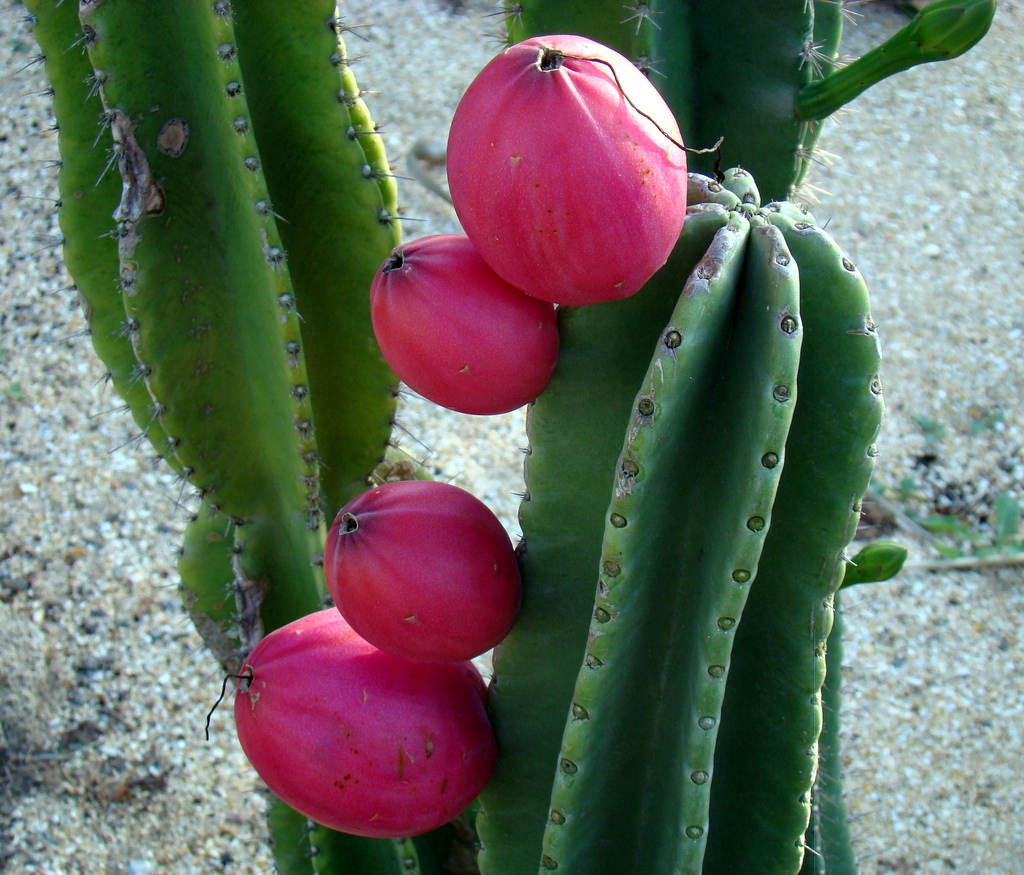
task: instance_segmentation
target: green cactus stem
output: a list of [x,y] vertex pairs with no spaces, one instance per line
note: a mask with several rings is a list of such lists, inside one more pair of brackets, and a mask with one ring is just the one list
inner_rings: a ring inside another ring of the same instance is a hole
[[273,854],[279,875],[399,875],[472,875],[475,871],[475,832],[473,824],[474,807],[449,824],[420,836],[390,840],[369,840],[336,832],[313,823],[278,800],[271,802],[269,818],[274,839]]
[[[844,624],[840,601],[841,591],[833,596],[833,625],[827,640],[825,680],[822,689],[822,731],[820,736],[818,769],[811,798],[812,814],[805,841],[808,850],[800,875],[856,875],[857,870],[843,789],[840,733],[841,723],[841,697]],[[851,559],[847,560],[840,590],[855,584],[889,580],[899,573],[907,556],[907,548],[890,541],[877,541],[866,545]]]
[[[614,860],[621,872],[797,872],[802,861],[816,764],[825,637],[871,463],[880,412],[877,341],[861,277],[809,215],[786,203],[760,209],[756,184],[743,172],[729,172],[725,184],[691,177],[692,205],[680,243],[704,246],[703,261],[681,250],[634,300],[561,312],[563,350],[559,373],[530,411],[526,498],[521,506],[524,601],[520,621],[496,652],[490,704],[502,752],[495,778],[482,795],[480,868],[485,875],[514,875],[541,870],[594,871]],[[717,331],[691,319],[701,308],[693,285],[716,279],[743,292],[726,314],[732,354],[712,351]],[[636,349],[685,265],[692,267],[676,316],[662,305],[647,384],[615,336],[627,331]],[[610,452],[592,418],[626,438],[612,478],[606,474]],[[725,247],[730,230],[749,227],[751,241]],[[729,270],[731,249],[743,252],[743,272]],[[671,390],[676,363],[688,378]],[[684,341],[712,346],[691,356]],[[679,337],[670,361],[663,343]],[[637,387],[622,406],[623,383]],[[805,334],[796,372],[801,320]],[[603,530],[604,554],[593,549]],[[699,203],[703,191],[719,202]],[[545,834],[539,862],[537,832]],[[551,743],[561,729],[561,751]]]
[[623,301],[578,308],[560,308],[559,320],[561,337],[559,365],[549,387],[530,409],[528,420],[530,447],[526,460],[526,495],[519,510],[524,539],[518,547],[524,582],[522,609],[514,629],[494,653],[496,679],[490,689],[488,703],[501,753],[495,772],[480,798],[481,873],[536,873],[550,801],[552,776],[589,628],[605,523],[618,458],[638,387],[686,280],[729,217],[725,209],[713,204],[691,207],[678,244],[666,267],[638,294]]
[[817,757],[817,740],[821,727],[821,687],[825,673],[825,642],[832,624],[832,599],[845,571],[845,549],[855,534],[861,498],[869,482],[882,408],[878,345],[863,278],[837,245],[807,217],[795,222],[791,210],[769,208],[768,217],[783,233],[791,254],[799,266],[804,337],[798,381],[799,397],[786,447],[786,462],[757,576],[737,632],[716,753],[706,870],[707,875],[740,871],[791,873],[800,869]]
[[43,53],[46,74],[53,86],[53,110],[59,133],[60,166],[58,177],[60,196],[58,220],[62,233],[63,260],[72,278],[87,319],[93,350],[106,368],[110,384],[127,405],[135,423],[156,450],[173,468],[179,468],[155,412],[130,340],[130,330],[119,289],[119,258],[112,216],[121,198],[121,180],[109,149],[105,148],[99,125],[103,112],[98,80],[82,45],[84,38],[76,4],[54,0],[31,0],[26,4],[34,20],[33,33]]
[[[195,486],[204,500],[186,531],[179,563],[184,601],[198,629],[227,671],[265,632],[320,607],[323,589],[319,561],[322,516],[362,489],[385,451],[396,404],[395,380],[373,341],[366,290],[377,266],[399,239],[395,185],[376,129],[347,63],[334,4],[312,0],[282,9],[260,2],[189,2],[141,6],[125,0],[89,0],[80,4],[35,0],[31,9],[53,87],[62,158],[60,215],[66,262],[82,298],[97,352],[140,428],[180,477]],[[392,853],[396,845],[346,837],[329,865]]]
[[711,176],[718,163],[743,167],[756,177],[766,200],[785,200],[805,179],[815,156],[823,120],[881,79],[921,63],[958,57],[984,36],[994,15],[996,0],[936,0],[890,40],[843,68],[838,63],[843,24],[840,0],[729,0],[654,0],[650,3],[568,2],[561,0],[523,0],[505,5],[510,42],[549,33],[577,33],[604,42],[628,57],[657,85],[675,115],[687,146],[706,149],[724,137],[719,155],[692,155],[690,169]]
[[[631,59],[650,51],[650,33],[660,25],[660,15],[651,13],[653,4],[625,4],[620,0],[567,0],[556,5],[540,0],[522,0],[504,3],[509,44],[514,44],[534,35],[561,33],[583,35],[612,48]],[[558,26],[554,29],[544,29],[546,25]]]
[[369,841],[337,832],[315,824],[278,800],[272,800],[270,809],[269,821],[274,839],[273,853],[277,871],[282,875],[332,875],[341,872],[364,873],[378,875],[434,875],[429,871],[421,868],[415,844],[411,839]]
[[822,73],[818,58],[834,59],[815,44],[837,45],[842,20],[827,9],[815,27],[818,4],[804,0],[783,0],[768,4],[754,0],[723,3],[710,0],[656,0],[650,3],[566,3],[561,0],[531,0],[506,5],[511,41],[549,33],[576,33],[603,41],[633,61],[660,90],[677,119],[686,145],[699,149],[708,148],[724,137],[720,155],[691,155],[691,170],[713,176],[716,161],[750,170],[769,199],[784,199],[805,175],[820,129],[795,117],[792,109],[798,92]]
[[133,347],[161,423],[182,471],[212,505],[236,522],[234,566],[241,583],[262,598],[261,620],[272,628],[318,607],[321,589],[310,561],[316,550],[317,498],[315,457],[298,316],[289,303],[293,295],[274,218],[258,208],[268,200],[235,56],[224,48],[235,44],[230,18],[218,6],[197,0],[169,7],[142,8],[125,0],[107,0],[82,7],[80,12],[124,187],[116,216],[121,285]]
[[[373,342],[365,289],[378,264],[398,239],[394,180],[346,59],[335,6],[315,0],[290,6],[286,22],[265,3],[192,3],[169,10],[144,10],[122,0],[70,4],[35,3],[36,27],[54,87],[62,154],[62,220],[68,266],[84,300],[95,346],[140,427],[174,469],[198,488],[208,506],[235,523],[231,558],[240,583],[270,600],[261,627],[271,628],[317,607],[322,588],[312,562],[319,549],[318,520],[360,490],[384,452],[394,414],[396,381]],[[273,595],[267,581],[285,581],[304,596]],[[325,430],[315,443],[313,431],[317,418]]]
[[816,76],[826,75],[826,67],[833,68],[838,64],[837,60],[843,32],[844,3],[831,0],[814,0],[814,24],[813,39],[809,48],[804,51],[803,62],[810,65],[814,68]]
[[[724,137],[720,155],[723,166],[741,166],[753,175],[767,200],[786,199],[805,172],[816,134],[793,117],[791,108],[798,92],[814,79],[814,66],[803,59],[813,38],[816,4],[795,0],[767,4],[756,0],[726,4],[699,0],[688,3],[694,43],[693,130],[683,132],[686,145],[704,148]],[[674,71],[667,71],[669,84],[655,80],[671,106],[676,104]],[[714,156],[694,156],[692,169],[710,175]],[[748,50],[736,51],[736,46],[748,46]]]
[[597,872],[604,866],[622,872],[699,873],[707,831],[715,739],[733,638],[768,526],[795,398],[796,373],[800,344],[798,274],[779,233],[763,219],[736,213],[717,236],[703,262],[711,276],[693,273],[665,330],[636,400],[620,462],[606,528],[597,595],[586,650],[563,739],[544,848],[544,866],[569,873]]
[[834,621],[828,639],[826,655],[826,676],[822,691],[823,726],[819,741],[819,761],[812,797],[812,814],[806,838],[807,850],[800,875],[857,875],[856,857],[853,849],[847,809],[843,792],[840,735],[840,719],[844,624],[840,602],[840,592],[833,597]]
[[242,630],[243,616],[260,605],[247,603],[247,592],[236,585],[232,556],[235,526],[230,519],[203,502],[186,528],[177,567],[181,579],[183,603],[204,642],[228,674],[236,674],[240,669],[244,653],[241,642],[251,637]]
[[886,78],[920,64],[952,59],[960,56],[980,41],[988,31],[996,11],[996,0],[935,0],[915,15],[913,20],[884,43],[848,65],[808,85],[799,92],[796,101],[796,113],[804,121],[823,119],[851,101],[872,85]]
[[334,0],[301,0],[284,4],[266,0],[235,0],[233,8],[241,71],[273,211],[284,220],[278,223],[301,322],[324,511],[328,522],[347,501],[366,488],[367,477],[382,456],[391,431],[397,399],[393,389],[398,382],[373,342],[367,288],[378,266],[400,239],[396,185],[379,137],[348,64]]

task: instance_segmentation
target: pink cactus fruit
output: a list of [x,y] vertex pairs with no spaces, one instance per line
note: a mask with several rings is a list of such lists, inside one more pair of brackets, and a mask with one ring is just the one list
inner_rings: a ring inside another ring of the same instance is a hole
[[370,296],[373,328],[384,357],[398,376],[412,389],[437,404],[464,413],[488,415],[508,412],[535,400],[549,383],[557,358],[559,339],[554,307],[513,288],[490,269],[465,235],[435,235],[398,246],[381,266],[372,282]]
[[334,608],[301,618],[269,634],[253,650],[245,662],[234,705],[237,733],[245,754],[271,790],[286,803],[311,820],[341,832],[376,838],[395,838],[420,834],[445,824],[466,808],[484,787],[495,765],[496,743],[485,712],[485,684],[472,663],[429,664],[412,662],[380,651],[358,637]]
[[631,296],[665,263],[681,231],[686,209],[687,163],[677,123],[658,91],[627,59],[610,48],[576,35],[552,35],[532,38],[508,48],[490,61],[472,82],[456,109],[448,139],[447,170],[452,201],[464,229],[486,262],[509,283],[542,300],[569,305],[584,305]]
[[521,598],[521,579],[511,540],[500,522],[481,500],[456,486],[435,481],[408,481],[383,484],[356,497],[339,512],[328,535],[323,565],[328,588],[337,606],[353,629],[376,647],[399,656],[429,662],[461,661],[477,656],[501,641],[514,623]]

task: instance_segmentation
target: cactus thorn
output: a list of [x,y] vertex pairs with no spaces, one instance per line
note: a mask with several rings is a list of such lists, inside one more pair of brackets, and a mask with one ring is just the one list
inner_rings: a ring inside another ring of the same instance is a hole
[[288,223],[288,220],[273,210],[271,203],[268,200],[262,199],[256,202],[255,207],[257,214],[263,217],[271,216],[283,222]]
[[801,52],[800,70],[804,68],[804,66],[809,65],[816,76],[820,78],[823,74],[823,65],[836,66],[835,61],[828,55],[821,51],[822,45],[813,43],[813,35],[809,35]]
[[34,66],[45,63],[47,57],[43,54],[38,54],[20,68],[15,71],[15,76]]
[[523,9],[522,3],[516,2],[506,2],[501,12],[491,13],[497,15],[503,13],[510,24],[518,24],[522,21]]
[[43,245],[32,253],[34,255],[50,250],[56,249],[63,245],[65,241],[63,236],[59,235],[41,235],[37,238],[43,242]]
[[484,40],[491,44],[499,46],[501,48],[508,47],[509,43],[507,34],[499,32],[483,32],[478,35]]
[[857,19],[863,17],[863,13],[857,11],[852,7],[860,6],[873,0],[840,0],[840,4],[842,8],[842,14],[844,19],[852,24],[858,24]]
[[623,8],[632,12],[632,13],[620,22],[624,24],[635,19],[637,22],[637,34],[639,34],[644,21],[649,21],[651,25],[660,30],[662,29],[653,18],[655,14],[662,14],[658,11],[651,10],[649,4],[645,3],[637,3],[633,5],[624,4]]
[[654,60],[647,55],[639,55],[635,61],[635,66],[650,79],[650,73],[654,73],[666,79],[666,74],[656,68],[657,64],[662,62]]
[[796,157],[800,160],[806,162],[812,162],[823,168],[829,167],[838,156],[823,149],[812,146],[798,148],[795,152]]

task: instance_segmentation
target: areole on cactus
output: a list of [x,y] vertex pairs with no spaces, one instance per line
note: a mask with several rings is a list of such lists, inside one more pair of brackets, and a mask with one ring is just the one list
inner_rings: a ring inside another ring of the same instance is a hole
[[[492,779],[457,822],[418,821],[359,836],[330,830],[277,802],[270,815],[278,867],[286,873],[439,873],[478,836],[480,873],[796,873],[820,852],[833,872],[854,872],[846,836],[815,810],[842,811],[834,733],[821,699],[836,696],[834,604],[872,460],[881,404],[877,341],[862,277],[810,214],[787,200],[806,173],[824,114],[854,95],[853,74],[837,69],[842,6],[828,0],[669,2],[632,5],[527,0],[506,5],[510,42],[561,33],[593,59],[612,47],[651,77],[679,124],[657,110],[657,128],[702,149],[725,137],[717,157],[695,155],[687,178],[681,150],[668,144],[659,197],[687,214],[658,245],[629,236],[641,197],[609,183],[603,193],[588,190],[614,148],[558,197],[584,199],[587,226],[618,228],[597,247],[647,280],[633,296],[585,307],[575,261],[557,279],[558,359],[550,382],[531,406],[519,563],[523,610],[498,649],[487,705],[499,750]],[[399,242],[395,180],[346,59],[341,21],[332,0],[189,0],[141,5],[127,0],[29,0],[53,92],[61,145],[61,219],[67,263],[86,305],[96,351],[150,442],[200,499],[179,562],[186,603],[214,654],[235,673],[269,632],[318,614],[326,591],[320,561],[327,521],[365,488],[390,436],[398,382],[373,340],[369,293],[374,274]],[[953,56],[985,33],[995,3],[939,1],[889,47],[930,45],[911,60]],[[480,195],[466,226],[502,202],[504,176],[484,175],[486,144],[458,145],[489,107],[470,98],[455,130],[449,170],[453,194]],[[634,68],[596,65],[606,105],[591,136],[597,141],[620,118],[633,131],[648,82]],[[325,771],[302,760],[283,774],[313,787]],[[865,58],[857,88],[901,66]],[[488,137],[517,122],[518,110],[488,115]],[[503,243],[508,271],[540,269]],[[555,149],[545,185],[571,178]],[[313,667],[295,688],[316,687],[323,673]],[[559,121],[549,113],[535,120],[542,132]],[[876,574],[892,573],[888,553]]]

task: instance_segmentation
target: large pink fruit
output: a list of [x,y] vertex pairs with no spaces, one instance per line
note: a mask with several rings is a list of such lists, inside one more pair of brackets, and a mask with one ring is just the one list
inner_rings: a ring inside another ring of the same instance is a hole
[[397,247],[377,272],[370,289],[372,324],[383,355],[393,370],[408,386],[435,403],[466,414],[495,414],[509,412],[538,398],[550,379],[557,359],[559,338],[553,306],[514,289],[491,270],[465,235],[434,235]]
[[433,662],[461,661],[481,654],[503,639],[514,622],[521,598],[521,580],[512,544],[500,522],[480,500],[456,486],[436,481],[408,481],[383,484],[356,497],[340,511],[329,532],[324,557],[326,583],[338,609],[361,636],[381,649],[411,659]]
[[247,657],[242,673],[252,677],[239,682],[234,708],[237,731],[244,752],[266,784],[282,800],[313,821],[342,832],[377,838],[397,838],[424,833],[449,821],[467,807],[486,784],[496,760],[496,743],[485,712],[485,685],[472,663],[419,664],[379,651],[358,637],[333,607],[300,619],[267,635]]
[[624,298],[636,292],[666,261],[682,228],[686,207],[687,165],[685,152],[667,137],[682,143],[676,120],[653,85],[625,57],[598,43],[577,36],[559,35],[532,38],[508,48],[489,62],[470,85],[455,111],[446,151],[450,193],[463,228],[490,266],[507,281],[537,298],[563,304],[580,305]]

